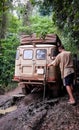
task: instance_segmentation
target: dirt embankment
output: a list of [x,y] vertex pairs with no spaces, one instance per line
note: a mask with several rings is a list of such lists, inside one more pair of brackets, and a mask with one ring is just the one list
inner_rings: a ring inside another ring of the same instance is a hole
[[47,97],[44,101],[41,94],[32,94],[25,96],[12,96],[13,93],[12,92],[5,95],[1,95],[0,98],[0,110],[4,110],[4,112],[2,111],[4,113],[0,113],[0,130],[79,130],[79,95],[78,90],[74,95],[77,100],[77,104],[78,105],[74,106],[67,104],[67,103],[68,98],[66,94],[64,97],[55,98],[54,99]]

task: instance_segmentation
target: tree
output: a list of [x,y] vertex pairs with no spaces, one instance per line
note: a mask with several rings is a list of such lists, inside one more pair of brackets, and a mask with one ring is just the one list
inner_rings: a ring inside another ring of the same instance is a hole
[[19,27],[19,32],[21,32],[25,34],[31,34],[36,33],[37,36],[41,36],[42,37],[46,35],[48,32],[48,34],[51,33],[57,33],[57,28],[56,28],[54,23],[51,18],[52,17],[47,16],[43,17],[44,16],[34,15],[36,16],[31,16],[29,20],[30,20],[30,26],[23,26]]
[[10,83],[12,80],[12,78],[14,70],[15,53],[16,47],[18,44],[18,38],[16,34],[17,32],[17,30],[19,23],[18,19],[11,14],[10,11],[11,13],[11,8],[9,7],[12,7],[11,0],[1,0],[0,3],[0,87],[2,83],[3,84],[5,85],[3,86],[7,86],[9,82]]
[[45,17],[36,15],[37,16],[32,16],[31,19],[31,25],[32,33],[36,33],[38,36],[42,36],[42,37],[47,34],[52,33],[56,33],[57,32],[57,28],[56,28],[54,23],[51,18],[52,17],[46,16]]
[[0,3],[0,39],[5,38],[6,29],[7,23],[7,12],[9,8],[11,5],[11,1],[9,0],[1,0]]
[[15,59],[16,49],[19,44],[19,40],[16,36],[16,35],[13,36],[9,35],[6,39],[2,40],[1,44],[2,43],[1,47],[2,45],[2,54],[0,56],[0,86],[2,83],[3,87],[7,87],[10,82],[11,84],[14,72]]
[[[71,1],[67,0],[61,0],[63,1],[59,0],[43,0],[41,4],[42,4],[42,8],[43,6],[46,10],[46,6],[48,11],[48,7],[51,7],[52,5],[52,13],[53,11],[52,19],[54,22],[57,27],[58,25],[58,27],[61,33],[62,32],[63,32],[63,36],[66,37],[70,37],[73,39],[69,42],[73,41],[74,44],[78,47],[79,47],[78,40],[79,42],[79,36],[78,38],[79,34],[79,0],[69,0]],[[35,2],[38,0],[31,0],[32,2],[32,3],[36,4]],[[41,8],[41,7],[39,4],[40,8]],[[48,13],[49,15],[49,12]]]

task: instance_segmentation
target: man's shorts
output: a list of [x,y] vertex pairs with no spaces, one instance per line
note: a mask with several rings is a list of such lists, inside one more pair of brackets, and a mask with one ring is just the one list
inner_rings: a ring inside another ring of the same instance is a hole
[[64,78],[64,85],[66,86],[70,85],[68,86],[73,85],[74,77],[74,73],[72,73],[70,74]]

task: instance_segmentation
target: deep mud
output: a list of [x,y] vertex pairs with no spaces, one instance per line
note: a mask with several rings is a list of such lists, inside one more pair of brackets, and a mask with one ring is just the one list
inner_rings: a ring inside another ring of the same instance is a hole
[[51,98],[47,97],[44,101],[43,98],[41,94],[31,94],[24,97],[14,97],[11,95],[1,95],[0,98],[0,109],[5,109],[11,106],[17,105],[17,109],[11,112],[8,112],[4,114],[0,114],[0,130],[79,130],[79,89],[78,87],[74,94],[77,101],[77,102],[76,106],[69,105],[67,102],[68,100],[68,96],[66,95],[62,97],[55,98]]

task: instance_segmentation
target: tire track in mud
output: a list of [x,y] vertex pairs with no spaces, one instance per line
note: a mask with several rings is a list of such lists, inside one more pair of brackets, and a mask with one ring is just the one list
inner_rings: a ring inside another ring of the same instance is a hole
[[[39,94],[39,97],[36,93],[35,95],[30,95],[26,96],[23,100],[19,100],[21,101],[17,103],[18,105],[18,106],[17,110],[16,110],[1,117],[0,122],[0,130],[11,130],[9,129],[14,130],[33,130],[37,129],[35,130],[40,130],[42,124],[45,117],[46,117],[48,109],[50,109],[50,106],[52,106],[56,103],[58,103],[58,100],[57,99],[51,100],[45,99],[43,102],[42,97],[41,98]],[[8,102],[4,100],[4,102],[2,105],[3,108],[3,104],[5,104]],[[10,101],[10,97],[9,99],[6,100]],[[11,101],[12,103],[12,99],[11,97]],[[1,107],[1,103],[0,105]]]
[[[0,120],[0,130],[79,130],[79,100],[76,106],[72,106],[67,104],[67,101],[68,97],[66,96],[54,99],[47,98],[46,97],[44,101],[42,97],[40,94],[31,94],[26,96],[21,99],[22,98],[16,99],[12,99],[12,97],[7,97],[3,98],[2,96],[2,101],[0,101],[0,106],[1,108],[5,108],[11,105],[17,105],[17,109],[15,111],[8,113],[4,114],[6,115],[1,115]],[[77,96],[78,100],[79,98],[79,93]]]

